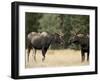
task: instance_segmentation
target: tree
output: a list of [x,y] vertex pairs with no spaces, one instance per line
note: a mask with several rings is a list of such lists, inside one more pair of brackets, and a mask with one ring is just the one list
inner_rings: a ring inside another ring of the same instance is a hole
[[26,35],[27,34],[33,31],[37,32],[38,30],[39,24],[38,20],[40,19],[42,14],[40,13],[32,13],[26,12],[25,18],[26,22],[25,20],[26,31]]
[[39,20],[39,25],[40,23],[39,30],[37,30],[41,32],[45,31],[51,33],[59,33],[61,31],[60,28],[61,30],[60,25],[59,21],[60,23],[59,14],[43,14],[42,18]]
[[[68,42],[70,38],[71,36],[72,38],[72,34],[71,32],[79,33],[84,34],[89,34],[89,16],[87,15],[76,15],[64,14],[60,14],[44,13],[32,13],[26,12],[25,16],[25,20],[26,34],[25,34],[27,38],[28,33],[33,32],[33,31],[36,32],[48,32],[52,34],[57,33],[61,33],[65,36],[63,36],[64,43],[64,47],[60,45],[61,46],[57,45],[53,45],[52,48],[67,48],[69,44]],[[74,45],[70,46],[73,48],[73,47],[75,48],[79,48],[78,46]]]
[[89,34],[89,16],[83,15],[72,15],[71,17],[71,21],[72,31],[76,32],[77,33]]

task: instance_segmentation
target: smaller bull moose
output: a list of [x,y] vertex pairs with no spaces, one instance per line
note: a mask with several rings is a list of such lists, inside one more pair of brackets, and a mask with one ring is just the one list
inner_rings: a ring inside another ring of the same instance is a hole
[[34,58],[35,62],[36,60],[36,50],[42,50],[42,57],[43,55],[42,61],[46,60],[45,59],[45,56],[48,49],[51,44],[56,43],[61,44],[63,42],[62,37],[63,36],[57,33],[53,34],[52,34],[45,32],[40,33],[34,32],[32,32],[28,34],[27,38],[27,42],[28,56],[28,60],[29,62],[29,57],[30,51],[31,49],[35,49]]
[[82,62],[85,61],[85,53],[87,53],[87,61],[89,61],[89,35],[78,34],[73,36],[72,37],[69,41],[71,42],[69,43],[79,44],[81,48],[81,52]]

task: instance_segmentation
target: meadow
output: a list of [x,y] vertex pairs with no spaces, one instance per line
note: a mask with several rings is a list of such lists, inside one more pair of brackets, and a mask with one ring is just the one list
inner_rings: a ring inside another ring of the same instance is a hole
[[81,62],[81,54],[79,53],[82,53],[78,50],[79,51],[69,49],[66,49],[62,50],[49,50],[47,51],[45,60],[42,62],[42,54],[41,50],[38,50],[36,53],[36,61],[34,61],[34,54],[32,50],[31,50],[29,58],[29,62],[28,63],[27,56],[27,52],[26,50],[26,55],[25,62],[26,60],[25,64],[25,68],[29,68],[42,67],[56,67],[71,66],[78,66],[89,65],[89,61],[88,63],[85,59],[85,62]]

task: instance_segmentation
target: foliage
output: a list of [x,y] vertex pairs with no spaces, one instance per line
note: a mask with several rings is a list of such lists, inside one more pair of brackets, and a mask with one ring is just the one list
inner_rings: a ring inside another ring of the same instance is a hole
[[[25,22],[26,34],[26,38],[28,33],[33,31],[36,32],[41,32],[45,31],[51,33],[63,33],[64,37],[63,35],[64,44],[63,46],[55,45],[50,47],[53,48],[67,48],[68,46],[68,42],[71,36],[72,36],[72,32],[76,33],[89,34],[89,16],[87,15],[74,15],[64,14],[60,14],[44,13],[32,13],[26,12],[25,17]],[[79,49],[79,46],[71,45],[73,46],[69,46],[69,47],[77,49],[78,47]]]

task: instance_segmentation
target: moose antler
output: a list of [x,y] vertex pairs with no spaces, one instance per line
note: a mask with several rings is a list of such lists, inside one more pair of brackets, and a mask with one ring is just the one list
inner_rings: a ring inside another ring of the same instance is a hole
[[64,36],[64,35],[60,30],[59,32],[55,32],[55,34],[62,36]]
[[69,32],[73,35],[76,35],[75,31],[71,31]]
[[64,32],[63,34],[61,31],[59,32],[60,36],[64,36]]
[[69,32],[73,35],[78,35],[80,33],[80,29],[75,29]]

